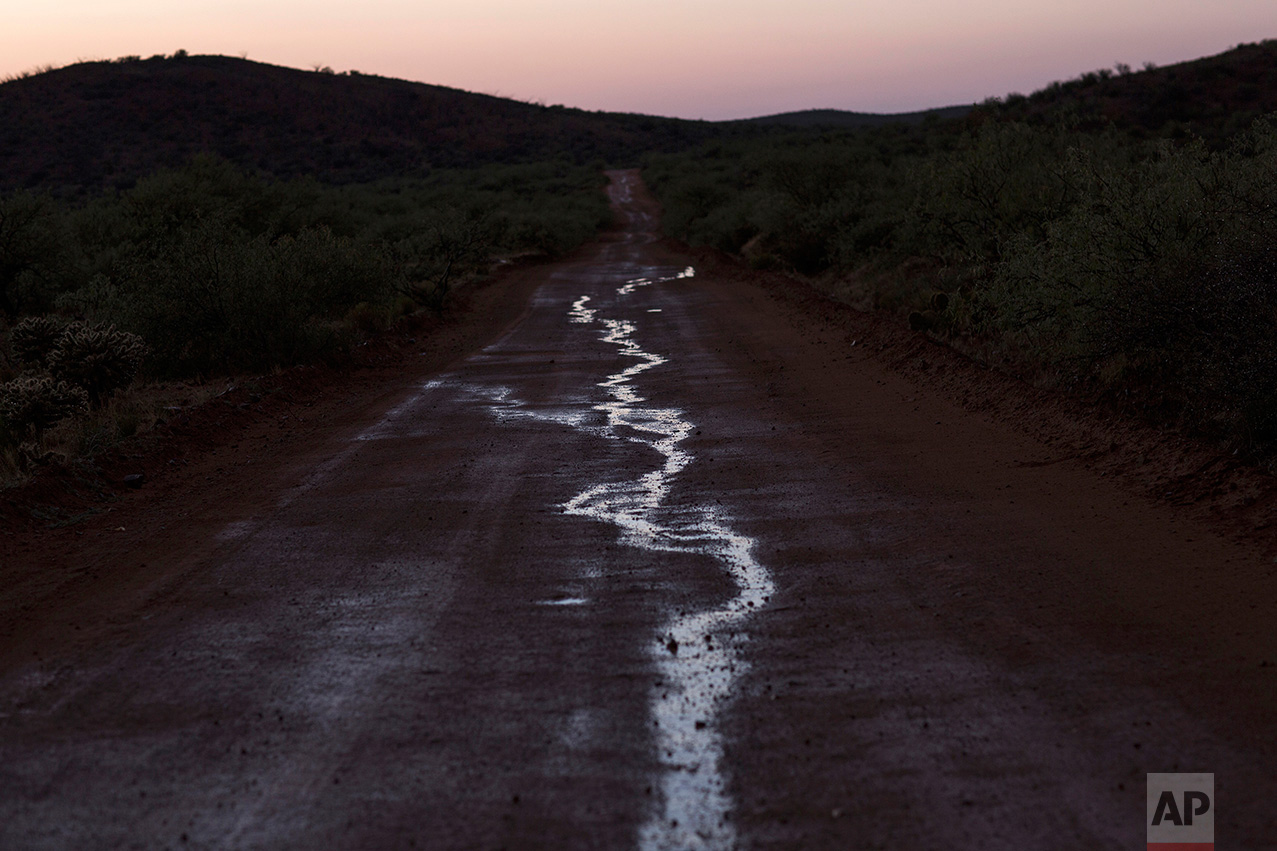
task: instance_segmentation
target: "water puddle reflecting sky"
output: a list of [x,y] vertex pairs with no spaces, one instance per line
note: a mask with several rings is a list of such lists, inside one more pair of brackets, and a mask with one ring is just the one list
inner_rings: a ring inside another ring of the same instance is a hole
[[[747,665],[740,656],[742,622],[765,602],[774,589],[768,571],[753,558],[754,541],[736,532],[719,507],[704,503],[667,505],[673,479],[692,462],[694,456],[680,445],[696,428],[681,409],[650,404],[636,382],[644,373],[668,363],[667,356],[644,349],[636,338],[637,326],[632,320],[603,318],[587,294],[574,301],[567,315],[571,323],[596,326],[598,337],[634,363],[598,383],[606,398],[590,406],[590,411],[540,410],[523,405],[506,387],[487,395],[497,418],[532,417],[574,427],[606,439],[634,441],[659,452],[660,466],[632,478],[595,483],[564,504],[564,512],[615,525],[622,544],[653,551],[702,555],[713,559],[735,581],[736,595],[708,608],[674,613],[650,647],[661,677],[651,696],[651,709],[661,765],[660,805],[640,831],[639,846],[644,849],[728,849],[735,846],[735,831],[728,818],[731,808],[716,714]],[[694,276],[690,267],[679,273],[631,278],[615,291],[621,299],[646,286]]]
[[[512,388],[435,379],[385,415],[382,420],[353,439],[351,446],[320,468],[311,479],[280,503],[286,504],[322,480],[353,453],[361,442],[413,436],[423,428],[421,410],[434,392],[450,387],[486,405],[498,421],[532,420],[556,424],[604,439],[636,442],[657,452],[660,465],[634,477],[594,483],[562,505],[565,512],[616,526],[621,543],[650,551],[696,555],[711,559],[735,582],[735,595],[702,609],[673,611],[649,649],[660,676],[651,694],[651,713],[662,771],[659,802],[636,838],[644,851],[675,849],[731,849],[736,845],[717,713],[748,664],[741,657],[744,621],[765,603],[774,590],[769,572],[753,557],[754,541],[735,531],[723,509],[707,502],[668,504],[672,482],[695,458],[681,445],[696,428],[682,409],[651,404],[636,381],[646,372],[669,363],[667,356],[642,348],[635,320],[603,317],[590,295],[581,295],[567,311],[569,323],[591,327],[597,339],[633,363],[574,396],[532,406]],[[695,276],[693,267],[629,278],[615,292],[621,300],[643,287]],[[549,607],[589,606],[589,597],[571,592],[535,603]],[[226,538],[246,534],[248,530],[227,527]]]

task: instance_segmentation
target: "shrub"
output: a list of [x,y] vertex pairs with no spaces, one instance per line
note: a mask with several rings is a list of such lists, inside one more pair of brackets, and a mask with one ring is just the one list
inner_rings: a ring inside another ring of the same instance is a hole
[[928,256],[950,263],[991,264],[1001,261],[1008,242],[1022,235],[1041,239],[1049,222],[1068,211],[1075,201],[1075,189],[1065,169],[1065,151],[1075,139],[1062,132],[1037,130],[1022,124],[989,124],[960,142],[956,150],[927,158],[911,177],[916,200],[902,233],[903,249],[913,255]]
[[481,214],[453,209],[437,214],[433,220],[425,221],[415,234],[397,244],[396,250],[402,261],[407,280],[404,285],[405,293],[436,312],[443,309],[456,282],[480,271],[490,256],[494,242],[493,223]]
[[384,331],[389,325],[389,313],[386,309],[376,307],[366,302],[361,302],[347,312],[345,320],[360,336],[367,338]]
[[395,271],[379,247],[337,236],[324,229],[305,229],[297,234],[273,239],[266,234],[247,239],[241,230],[215,220],[199,220],[174,233],[172,237],[118,264],[110,276],[100,276],[63,305],[113,322],[140,335],[151,346],[153,368],[158,374],[184,376],[285,366],[330,356],[342,343],[332,326],[356,303],[382,304],[389,299],[395,284]]
[[[14,323],[23,316],[57,310],[106,322],[141,336],[150,348],[147,368],[158,377],[182,377],[264,369],[332,357],[351,341],[342,321],[349,312],[366,332],[388,321],[398,296],[441,308],[453,290],[485,271],[497,258],[534,251],[563,252],[591,237],[610,215],[597,169],[566,161],[430,171],[427,177],[328,187],[313,180],[276,181],[249,173],[224,160],[206,155],[140,179],[133,188],[71,204],[27,193],[0,195],[0,317]],[[38,341],[32,325],[29,342],[17,344],[36,363],[51,349],[47,326]]]
[[124,387],[131,383],[147,353],[147,347],[140,337],[131,333],[119,331],[115,326],[103,323],[94,324],[75,322],[65,329],[48,357],[48,366],[53,376],[60,380],[69,382],[84,390],[90,402],[96,407],[116,390]]
[[10,320],[31,309],[44,307],[56,294],[62,274],[64,247],[60,211],[49,197],[26,191],[0,194],[0,313]]
[[89,398],[85,390],[68,382],[45,375],[25,374],[0,386],[0,415],[6,423],[9,431],[19,437],[38,436],[46,429],[67,417],[87,411]]
[[[1080,114],[1060,111],[1044,122],[971,121],[932,133],[921,146],[900,131],[869,131],[855,135],[761,139],[684,154],[648,157],[645,174],[665,209],[664,226],[680,238],[738,252],[755,265],[799,270],[866,306],[895,308],[915,326],[946,336],[975,336],[981,348],[1056,380],[1102,388],[1165,421],[1277,445],[1277,248],[1277,127],[1259,119],[1224,150],[1191,138],[1152,140],[1107,126],[1090,130]],[[952,298],[933,300],[932,290],[943,290]],[[1055,90],[1084,87],[1079,80]]]
[[54,349],[63,332],[62,326],[50,317],[44,316],[34,316],[26,318],[14,325],[10,332],[9,342],[14,358],[20,363],[43,366],[47,365],[47,359]]

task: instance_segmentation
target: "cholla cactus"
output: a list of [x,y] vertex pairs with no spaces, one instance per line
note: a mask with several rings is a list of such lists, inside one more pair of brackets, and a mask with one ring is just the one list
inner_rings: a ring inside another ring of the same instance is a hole
[[14,356],[18,361],[26,364],[43,366],[63,333],[62,326],[47,316],[31,316],[20,321],[10,329],[10,347]]
[[120,331],[112,325],[75,322],[66,327],[48,358],[49,369],[55,378],[73,383],[86,391],[91,404],[97,406],[115,391],[128,385],[133,379],[147,353],[147,347],[141,338],[134,334]]
[[49,376],[27,374],[0,385],[0,415],[14,432],[21,436],[30,435],[37,436],[47,428],[70,416],[87,411],[89,399],[85,390],[68,382],[56,380]]

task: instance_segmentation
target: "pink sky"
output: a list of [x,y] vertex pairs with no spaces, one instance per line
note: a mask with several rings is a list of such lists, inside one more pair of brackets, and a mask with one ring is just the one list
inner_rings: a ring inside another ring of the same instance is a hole
[[569,106],[710,119],[738,118],[816,107],[892,113],[973,101],[1014,91],[1024,92],[1118,62],[1165,64],[1217,53],[1237,44],[1277,37],[1277,3],[1272,0],[1069,0],[1037,4],[1023,0],[745,0],[541,0],[366,0],[358,3],[315,0],[47,0],[37,3],[0,0],[0,76],[49,63],[173,52],[218,53],[307,69],[318,64]]

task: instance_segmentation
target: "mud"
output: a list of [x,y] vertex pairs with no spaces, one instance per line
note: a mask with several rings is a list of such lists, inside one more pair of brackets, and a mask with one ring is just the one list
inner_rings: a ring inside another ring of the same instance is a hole
[[625,227],[560,265],[510,277],[502,321],[457,338],[455,357],[402,362],[314,400],[303,428],[262,429],[120,499],[111,512],[62,529],[15,530],[3,540],[6,629],[0,639],[0,847],[858,848],[1128,848],[1142,843],[1145,771],[1214,771],[1219,841],[1264,848],[1274,834],[1277,577],[1264,541],[1185,507],[1144,499],[1136,487],[1015,423],[937,391],[936,370],[962,371],[933,353],[924,377],[902,368],[870,326],[655,238],[656,209],[632,173],[616,174],[612,192]]

